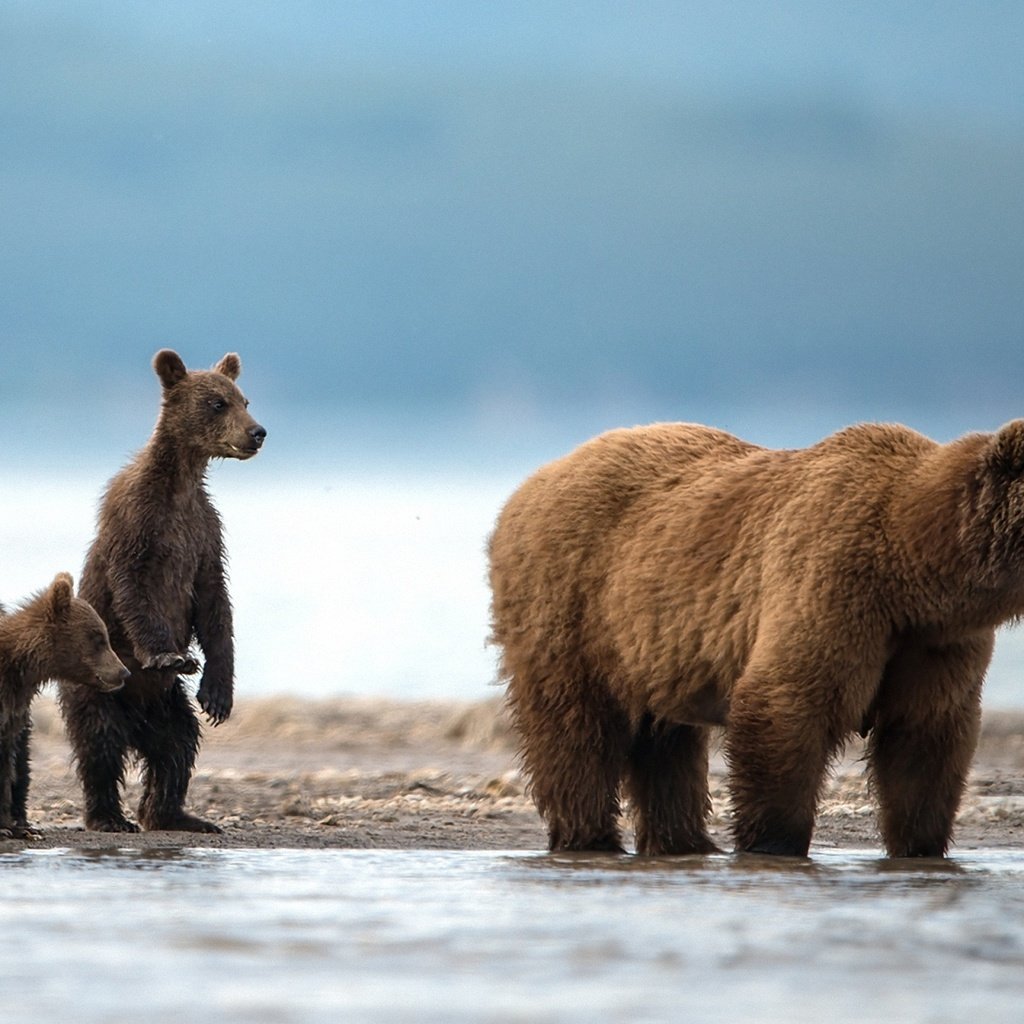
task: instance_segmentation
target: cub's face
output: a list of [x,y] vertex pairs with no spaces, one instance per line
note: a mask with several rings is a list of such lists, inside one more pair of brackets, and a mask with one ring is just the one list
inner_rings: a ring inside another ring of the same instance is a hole
[[245,460],[254,457],[261,448],[267,432],[248,412],[248,401],[234,383],[227,377],[216,372],[193,372],[189,378],[190,401],[189,422],[193,424],[193,439],[202,442],[202,446],[209,456]]
[[248,402],[235,383],[242,369],[238,354],[228,353],[210,370],[188,371],[179,356],[171,350],[161,350],[154,358],[154,368],[163,386],[164,404],[161,419],[164,428],[172,434],[183,447],[197,449],[207,458],[224,458],[249,459],[259,452],[267,431],[248,413]]
[[53,658],[52,675],[64,681],[94,688],[107,693],[120,689],[130,673],[111,648],[106,626],[88,602],[72,597],[68,604],[55,619],[52,626],[51,649]]

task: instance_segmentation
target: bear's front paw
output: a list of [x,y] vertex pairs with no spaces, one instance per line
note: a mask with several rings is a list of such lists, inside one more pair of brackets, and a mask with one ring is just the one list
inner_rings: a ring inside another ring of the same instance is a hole
[[209,682],[204,676],[196,696],[197,702],[211,723],[215,726],[219,725],[229,717],[233,703],[233,696],[231,688],[218,683]]
[[183,655],[171,652],[163,652],[152,656],[143,663],[143,669],[172,670],[183,675],[191,675],[198,671],[199,665],[197,660],[187,655]]

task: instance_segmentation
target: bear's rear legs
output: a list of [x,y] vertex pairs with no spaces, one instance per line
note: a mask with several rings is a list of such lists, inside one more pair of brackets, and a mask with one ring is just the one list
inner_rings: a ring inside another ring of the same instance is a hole
[[619,790],[625,759],[626,722],[620,711],[609,701],[603,701],[592,692],[573,704],[557,702],[551,707],[536,692],[525,692],[513,683],[509,691],[511,712],[521,738],[521,759],[530,779],[530,791],[548,830],[550,851],[624,852],[619,825]]
[[159,700],[148,705],[146,726],[136,738],[136,745],[145,764],[143,775],[143,794],[138,809],[139,821],[146,830],[180,831],[206,833],[218,833],[222,830],[213,823],[187,813],[184,804],[199,744],[199,725],[182,687],[181,680],[177,681]]
[[663,723],[653,725],[649,714],[642,722],[630,750],[626,781],[634,816],[636,851],[643,855],[706,853],[719,852],[706,831],[706,821],[710,806],[707,777],[707,728]]
[[92,831],[135,833],[140,828],[123,815],[120,791],[124,778],[129,732],[127,706],[121,693],[106,695],[84,692],[82,687],[66,685],[59,690],[69,740],[73,749],[77,774],[83,790],[85,827]]
[[183,766],[168,758],[159,758],[155,760],[148,759],[143,775],[144,791],[138,810],[139,822],[147,830],[181,831],[203,833],[220,833],[221,829],[213,823],[187,813],[183,808],[189,782],[190,770],[182,771]]

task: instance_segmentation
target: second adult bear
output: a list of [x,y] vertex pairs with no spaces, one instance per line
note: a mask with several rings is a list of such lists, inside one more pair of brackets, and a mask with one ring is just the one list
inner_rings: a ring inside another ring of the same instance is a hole
[[609,432],[535,473],[507,502],[490,541],[493,627],[524,764],[553,849],[620,850],[620,782],[632,808],[639,853],[698,853],[715,849],[708,835],[707,743],[710,726],[724,725],[735,843],[739,851],[807,855],[818,797],[831,760],[851,733],[869,733],[868,758],[885,847],[892,856],[945,854],[977,738],[982,685],[998,625],[1024,613],[1024,421],[1014,421],[994,434],[976,434],[942,445],[900,426],[864,425],[844,430],[805,450],[770,451],[705,426],[669,424]]
[[258,453],[267,433],[247,412],[247,402],[235,383],[242,367],[237,354],[228,354],[210,371],[189,371],[175,351],[161,350],[152,363],[162,385],[162,408],[148,445],[110,483],[100,509],[97,534],[87,556],[79,591],[107,623],[112,645],[132,672],[130,684],[109,696],[62,685],[60,699],[85,799],[85,824],[90,830],[138,831],[122,812],[120,791],[129,754],[142,760],[144,789],[137,816],[145,829],[216,832],[217,826],[185,812],[184,804],[199,743],[199,725],[180,677],[199,671],[190,649],[196,641],[206,657],[196,700],[215,725],[229,716],[233,699],[233,654],[232,613],[226,584],[221,523],[205,488],[206,468],[212,457],[249,459]]

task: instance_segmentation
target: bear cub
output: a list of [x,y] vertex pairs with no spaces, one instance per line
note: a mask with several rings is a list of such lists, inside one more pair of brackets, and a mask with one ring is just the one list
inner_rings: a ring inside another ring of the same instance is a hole
[[89,604],[73,596],[73,582],[70,574],[59,573],[48,588],[8,614],[0,607],[0,838],[25,837],[34,834],[27,820],[27,801],[29,786],[30,704],[43,684],[52,678],[96,693],[109,693],[121,688],[130,673],[111,648],[105,624]]
[[181,678],[200,671],[193,644],[202,649],[204,663],[196,700],[214,726],[228,718],[233,702],[234,649],[221,522],[204,484],[208,465],[213,458],[248,460],[259,452],[267,432],[249,415],[247,401],[235,383],[242,369],[238,355],[229,352],[210,370],[189,371],[176,351],[160,350],[152,362],[162,388],[162,403],[156,426],[147,444],[110,483],[101,504],[96,535],[87,555],[79,594],[91,603],[108,626],[113,647],[132,672],[131,683],[116,694],[103,694],[61,686],[61,704],[84,795],[86,828],[120,833],[139,830],[122,812],[120,792],[129,756],[137,756],[143,767],[143,794],[137,813],[145,829],[218,832],[217,826],[185,812],[184,805],[199,744],[200,727]]
[[708,833],[708,737],[712,727],[724,727],[736,850],[804,857],[809,849],[819,795],[833,758],[856,732],[868,737],[867,757],[882,839],[891,856],[942,856],[947,850],[978,734],[982,686],[998,626],[1024,614],[1024,419],[987,434],[972,434],[942,445],[898,425],[866,424],[845,429],[804,450],[769,450],[713,428],[679,423],[618,430],[599,436],[534,474],[508,499],[489,542],[493,632],[533,797],[547,825],[551,849],[622,850],[619,816],[623,796],[633,816],[637,851],[646,854],[702,853],[716,849]]

